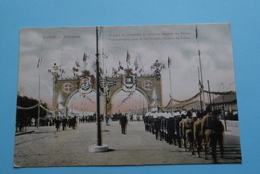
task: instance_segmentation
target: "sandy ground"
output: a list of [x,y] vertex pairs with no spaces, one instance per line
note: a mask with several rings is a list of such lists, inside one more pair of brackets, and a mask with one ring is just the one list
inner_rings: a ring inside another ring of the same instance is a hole
[[[127,134],[121,134],[120,127],[118,122],[110,122],[109,126],[102,125],[102,144],[105,144],[109,146],[109,152],[91,153],[88,151],[89,146],[97,144],[97,127],[96,123],[83,123],[79,124],[76,130],[69,128],[65,131],[61,131],[57,132],[54,126],[48,127],[31,127],[27,128],[27,132],[33,131],[34,132],[18,135],[16,136],[15,143],[14,166],[19,167],[75,166],[86,166],[129,165],[155,165],[178,164],[210,164],[213,162],[210,158],[207,160],[200,158],[196,155],[191,155],[191,152],[185,151],[184,148],[180,148],[174,145],[169,145],[164,141],[156,140],[154,135],[152,133],[144,131],[144,125],[142,121],[129,122],[127,129]],[[218,163],[225,163],[229,164],[234,163],[242,163],[239,136],[235,136],[229,131],[225,138],[224,145],[225,149],[224,158],[220,159],[219,151],[217,151],[218,159]]]

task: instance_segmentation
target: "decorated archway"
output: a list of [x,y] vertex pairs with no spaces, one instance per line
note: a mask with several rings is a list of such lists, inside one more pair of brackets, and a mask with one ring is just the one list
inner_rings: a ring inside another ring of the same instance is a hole
[[[112,114],[112,110],[114,103],[114,101],[113,103],[115,96],[121,91],[125,91],[123,92],[129,93],[129,97],[134,91],[138,91],[143,95],[147,102],[148,106],[148,111],[151,111],[153,108],[157,110],[157,109],[161,109],[162,105],[162,95],[161,78],[159,78],[153,75],[149,75],[145,76],[139,76],[134,77],[135,79],[135,83],[133,87],[128,89],[125,86],[125,85],[124,81],[128,81],[123,76],[115,77],[107,77],[107,82],[112,82],[116,85],[110,87],[107,96],[109,102],[107,102],[107,114]],[[123,100],[122,103],[124,102]]]
[[[102,76],[100,82],[101,96],[105,102],[106,106],[106,115],[114,114],[112,109],[114,102],[113,102],[115,97],[118,92],[123,91],[126,93],[129,93],[129,95],[135,91],[139,91],[143,95],[147,102],[148,106],[148,111],[155,110],[160,110],[162,107],[162,96],[161,75],[158,71],[153,74],[147,75],[138,75],[133,73],[132,69],[125,69],[124,71],[125,73],[120,75],[116,74],[109,76]],[[78,92],[81,96],[85,96],[90,93],[95,92],[97,88],[96,79],[89,71],[83,71],[82,75],[70,78],[62,78],[57,74],[53,73],[53,103],[57,110],[66,110],[62,111],[67,115],[69,100]]]

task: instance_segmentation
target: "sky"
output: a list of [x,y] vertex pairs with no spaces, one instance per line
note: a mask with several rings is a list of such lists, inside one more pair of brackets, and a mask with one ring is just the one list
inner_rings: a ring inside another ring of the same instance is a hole
[[[198,82],[199,78],[198,71],[200,65],[199,60],[201,61],[202,74],[205,90],[208,90],[208,80],[211,91],[236,91],[235,86],[234,69],[232,47],[232,38],[230,24],[225,23],[223,24],[200,24],[170,25],[132,26],[109,26],[99,27],[99,42],[100,64],[101,67],[107,75],[111,76],[113,68],[117,69],[120,61],[123,67],[127,67],[126,57],[128,52],[130,56],[130,67],[134,69],[134,62],[137,58],[140,66],[144,69],[143,74],[153,74],[151,67],[156,60],[165,65],[165,68],[161,70],[163,91],[163,106],[167,105],[170,99],[170,95],[177,100],[186,100],[192,97],[199,92],[199,87]],[[64,27],[62,28],[21,28],[20,33],[19,77],[18,88],[19,94],[37,99],[39,98],[49,106],[52,107],[53,88],[52,74],[47,72],[54,64],[61,65],[65,72],[61,76],[65,78],[73,77],[72,67],[76,67],[75,60],[81,64],[80,70],[88,69],[95,74],[94,63],[96,59],[96,27]],[[95,96],[92,92],[85,101],[76,94],[71,100],[70,107],[81,107],[85,105],[94,106],[96,102],[88,103],[92,100],[95,100]],[[134,103],[146,103],[142,105],[147,107],[147,103],[144,99],[137,91],[126,106],[125,110],[134,109],[141,109],[141,104],[134,106]],[[128,96],[128,93],[120,92],[115,98],[114,103],[114,107],[119,107],[121,102]],[[84,54],[88,55],[86,67],[82,59]],[[168,69],[168,58],[170,58],[172,63]],[[39,59],[41,60],[40,66],[37,67]],[[198,55],[198,50],[200,50],[200,59]],[[71,101],[80,102],[75,104]],[[196,35],[196,27],[197,29],[197,38]],[[121,110],[124,110],[123,105]]]

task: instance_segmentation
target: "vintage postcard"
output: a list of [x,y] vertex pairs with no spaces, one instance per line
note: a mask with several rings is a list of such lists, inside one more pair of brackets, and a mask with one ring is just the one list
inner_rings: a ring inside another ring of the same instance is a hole
[[60,28],[21,28],[20,36],[19,71],[15,133],[14,167],[44,167],[67,166],[112,166],[135,165],[216,164],[242,164],[237,103],[232,48],[231,31],[230,24],[226,23],[213,24],[159,25],[131,26],[64,27]]

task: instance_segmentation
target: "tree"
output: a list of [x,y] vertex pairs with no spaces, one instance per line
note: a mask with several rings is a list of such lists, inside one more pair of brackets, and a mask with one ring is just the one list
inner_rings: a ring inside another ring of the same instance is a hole
[[[31,121],[31,120],[33,117],[36,121],[38,117],[38,107],[33,107],[35,106],[39,103],[38,100],[30,98],[29,98],[26,96],[22,96],[18,95],[17,98],[17,106],[21,107],[19,108],[17,108],[16,119],[16,125],[20,124],[22,121],[25,125],[24,126],[30,125]],[[46,110],[45,110],[40,107],[40,117],[44,117],[47,114]],[[48,108],[47,103],[40,104],[45,108]]]

